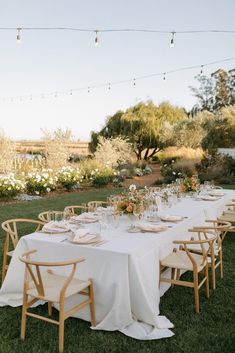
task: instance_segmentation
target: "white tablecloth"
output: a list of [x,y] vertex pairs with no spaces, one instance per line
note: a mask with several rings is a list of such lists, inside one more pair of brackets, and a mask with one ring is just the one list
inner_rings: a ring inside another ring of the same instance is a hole
[[[186,231],[193,226],[204,224],[205,217],[215,218],[221,214],[225,204],[235,197],[235,192],[227,189],[225,196],[217,201],[196,201],[187,197],[166,212],[189,217],[178,223],[172,223],[172,227],[163,232],[154,234],[128,233],[126,223],[122,222],[118,228],[114,228],[103,231],[110,240],[99,247],[88,245],[78,245],[63,241],[63,236],[54,236],[36,233],[25,236],[20,239],[11,262],[4,282],[0,291],[0,306],[8,305],[13,306],[22,305],[22,296],[24,272],[24,265],[17,259],[21,254],[30,249],[37,249],[36,258],[42,261],[60,261],[85,256],[86,261],[78,265],[76,276],[82,279],[92,278],[94,282],[95,305],[97,325],[95,329],[110,330],[108,331],[118,330],[127,335],[139,339],[154,339],[173,336],[173,332],[169,329],[174,325],[165,317],[159,315],[159,307],[160,297],[170,286],[164,283],[159,289],[159,261],[173,250],[172,241],[176,239],[186,239],[192,236]],[[88,308],[85,308],[75,316],[89,321],[90,317]],[[66,303],[67,308],[82,299],[78,296],[72,296]],[[59,269],[59,274],[66,274],[67,269]]]

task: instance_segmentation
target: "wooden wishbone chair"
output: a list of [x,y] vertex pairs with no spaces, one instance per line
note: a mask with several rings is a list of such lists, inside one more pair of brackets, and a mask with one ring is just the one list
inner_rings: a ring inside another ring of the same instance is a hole
[[[30,255],[36,252],[36,249],[23,254],[18,260],[22,261],[26,266],[24,285],[22,314],[21,329],[21,339],[25,340],[26,322],[27,316],[42,320],[59,326],[59,352],[62,353],[64,349],[64,321],[76,312],[88,305],[90,305],[91,325],[96,327],[94,303],[93,284],[92,279],[84,280],[73,278],[77,267],[77,264],[82,262],[86,259],[83,256],[77,259],[60,262],[43,262],[30,260]],[[48,302],[48,315],[52,316],[52,303],[59,303],[59,321],[29,312],[28,309],[39,300],[42,300]],[[76,294],[86,295],[88,298],[79,304],[70,309],[65,312],[65,300],[69,297]],[[46,271],[41,272],[41,268],[56,267],[63,267],[66,266],[72,266],[69,276],[62,276],[54,273],[49,269]]]
[[28,224],[34,224],[36,229],[33,230],[36,231],[40,229],[41,229],[44,224],[43,222],[37,220],[25,219],[11,219],[3,222],[1,226],[2,228],[5,232],[5,240],[3,252],[3,256],[2,275],[2,283],[4,280],[7,272],[8,266],[8,258],[13,256],[14,250],[19,240],[19,224],[25,223]]
[[43,211],[45,212],[41,212],[38,216],[39,220],[40,220],[45,223],[47,223],[51,221],[52,219],[56,217],[56,215],[60,215],[62,217],[64,213],[63,211]]
[[88,207],[87,206],[79,205],[73,205],[65,207],[64,212],[68,212],[68,214],[70,214],[72,216],[79,214],[82,212],[86,212],[88,211]]
[[[212,253],[210,250],[208,253],[208,264],[211,269],[212,275],[212,288],[215,289],[216,287],[216,269],[219,268],[220,270],[220,274],[221,280],[223,277],[223,263],[222,244],[226,234],[231,226],[231,223],[222,221],[214,220],[206,220],[206,222],[211,224],[207,226],[199,226],[193,227],[193,230],[197,231],[200,238],[200,231],[207,238],[211,236],[217,236],[213,246]],[[188,248],[192,252],[201,253],[201,246],[192,246]]]
[[88,208],[90,212],[97,211],[95,210],[99,207],[107,207],[108,203],[109,202],[103,201],[91,201],[87,203]]
[[[194,288],[195,311],[199,314],[199,290],[205,282],[205,292],[207,297],[209,298],[209,285],[208,262],[208,255],[209,251],[212,251],[214,241],[216,240],[216,236],[205,239],[192,240],[179,240],[173,241],[173,244],[179,245],[181,247],[179,249],[175,248],[173,252],[160,261],[160,265],[161,270],[160,277],[160,282],[171,283],[172,287],[175,285],[179,285]],[[181,270],[185,271],[189,271],[193,272],[193,282],[182,280],[179,279]],[[188,247],[192,245],[200,245],[202,250],[202,254],[195,254],[191,252]],[[162,275],[167,268],[171,268],[171,278],[163,277]],[[203,279],[199,282],[198,274],[203,271],[204,275]],[[177,269],[177,275],[175,279],[176,271]],[[196,230],[188,230],[194,232]],[[208,245],[206,250],[205,245]]]

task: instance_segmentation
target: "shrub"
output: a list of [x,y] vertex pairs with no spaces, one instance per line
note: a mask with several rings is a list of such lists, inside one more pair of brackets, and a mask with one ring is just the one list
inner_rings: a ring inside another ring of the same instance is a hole
[[116,171],[115,173],[114,170],[110,168],[105,168],[103,169],[98,171],[97,170],[93,176],[92,185],[98,187],[104,186],[110,183],[112,183],[116,175]]
[[77,186],[78,186],[82,179],[83,178],[79,169],[77,168],[73,168],[69,166],[65,167],[62,167],[57,173],[58,182],[60,185],[68,190],[71,190]]
[[88,182],[92,181],[93,177],[95,174],[96,173],[103,168],[105,168],[103,164],[98,161],[94,159],[88,159],[79,163],[79,167],[82,177],[83,175],[83,180]]
[[124,139],[120,137],[118,137],[107,139],[101,136],[98,139],[98,145],[95,154],[95,159],[105,165],[107,165],[111,167],[116,167],[121,164],[128,162],[131,158],[133,151],[130,143],[129,143]]
[[207,180],[214,180],[220,183],[229,183],[234,182],[235,178],[235,159],[234,159],[230,156],[223,156],[218,154],[213,156],[209,155],[206,156],[202,159],[201,163],[197,164],[196,167],[200,181],[203,182]]
[[29,173],[26,177],[26,189],[29,194],[42,195],[48,193],[53,190],[55,189],[56,185],[57,177],[53,177],[51,174],[52,170],[43,170],[42,173],[37,172],[31,173]]
[[195,164],[191,161],[181,160],[174,162],[174,160],[169,164],[165,163],[161,168],[161,174],[165,183],[170,183],[183,176],[184,177],[192,177],[192,176],[195,172]]
[[21,180],[14,178],[16,177],[12,174],[9,175],[0,179],[0,198],[11,198],[16,196],[24,190],[24,184]]

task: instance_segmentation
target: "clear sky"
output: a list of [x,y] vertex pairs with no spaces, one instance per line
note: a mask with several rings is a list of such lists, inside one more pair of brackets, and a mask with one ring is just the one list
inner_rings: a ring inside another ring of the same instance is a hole
[[[162,72],[181,67],[194,65],[235,56],[235,34],[176,35],[174,48],[169,48],[170,36],[162,34],[120,33],[105,33],[99,35],[100,45],[95,47],[93,34],[74,32],[22,32],[22,41],[20,45],[16,44],[16,31],[0,31],[0,97],[32,95],[56,91],[60,91],[112,81],[120,80],[157,72]],[[69,27],[92,28],[138,28],[168,30],[196,30],[217,29],[234,30],[235,0],[97,0],[0,0],[0,27]],[[6,102],[0,102],[0,126],[7,135],[15,139],[34,139],[42,137],[40,128],[54,129],[59,127],[72,129],[75,138],[88,139],[91,131],[99,129],[107,116],[133,105],[140,100],[152,99],[156,104],[164,100],[190,108],[196,102],[188,87],[196,84],[194,77],[200,70],[196,70],[170,75],[165,82],[158,77],[137,82],[135,88],[132,83],[111,87],[111,90],[100,88],[89,93],[85,92],[60,97]],[[235,66],[235,62],[221,64],[226,70]],[[204,70],[208,74],[217,69],[216,65]]]

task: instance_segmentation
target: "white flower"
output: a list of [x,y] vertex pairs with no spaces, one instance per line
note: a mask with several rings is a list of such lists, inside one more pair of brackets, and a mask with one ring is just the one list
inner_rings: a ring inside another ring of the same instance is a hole
[[176,172],[174,171],[171,173],[174,175],[176,175]]
[[46,191],[49,192],[52,190],[49,188],[47,188]]
[[38,195],[40,194],[39,191],[35,191],[35,194]]
[[167,164],[164,164],[164,167],[167,167]]
[[131,191],[135,191],[136,189],[136,185],[135,184],[131,184],[129,187],[130,192]]
[[172,163],[175,163],[174,159],[173,161],[172,159]]

